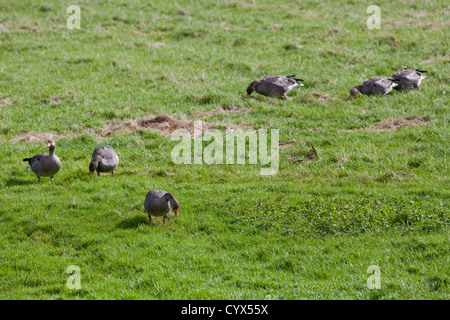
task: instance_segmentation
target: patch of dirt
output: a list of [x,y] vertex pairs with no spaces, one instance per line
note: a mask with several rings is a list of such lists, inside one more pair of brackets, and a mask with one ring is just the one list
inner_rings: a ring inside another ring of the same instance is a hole
[[341,131],[347,132],[351,132],[368,131],[375,132],[394,131],[400,127],[414,126],[421,125],[427,125],[433,123],[428,117],[422,116],[410,116],[403,119],[390,119],[378,122],[369,127],[361,129],[343,130]]
[[397,46],[401,43],[393,36],[389,36],[387,39],[389,44],[392,46]]
[[220,25],[223,30],[227,31],[231,30],[238,31],[249,31],[250,29],[243,27],[242,27],[231,25],[230,26],[225,23],[226,22],[221,22]]
[[450,26],[450,21],[446,21],[444,22],[439,22],[441,23],[434,22],[430,22],[422,23],[421,25],[428,27],[432,29],[443,28],[449,26]]
[[312,93],[314,97],[316,97],[319,102],[328,102],[332,101],[337,100],[337,98],[329,96],[330,95],[322,94],[317,92],[313,92],[315,93]]
[[[144,117],[136,119],[125,119],[122,123],[116,124],[111,124],[105,127],[100,134],[101,137],[106,137],[113,134],[117,131],[124,131],[128,132],[135,131],[143,129],[149,129],[159,131],[165,135],[170,136],[173,131],[180,129],[186,129],[192,136],[194,133],[194,120],[179,120],[167,115],[159,115],[154,117]],[[196,120],[201,122],[201,131],[203,132],[214,126],[214,124],[207,123],[201,120]]]
[[191,112],[187,115],[192,116],[206,116],[208,117],[213,116],[219,114],[240,113],[248,112],[252,110],[252,108],[239,108],[233,105],[230,105],[223,108],[221,107],[217,107],[214,109],[209,111],[201,112]]
[[321,39],[323,39],[335,34],[339,33],[340,30],[338,28],[334,28],[332,29],[331,29],[320,35],[319,36],[318,38]]
[[443,61],[450,62],[450,57],[449,55],[445,55],[445,56],[434,57],[430,57],[430,58],[425,60],[419,61],[419,63],[424,64],[433,64],[437,62],[441,62]]
[[58,14],[51,19],[53,21],[67,20],[70,15],[69,14],[65,14],[62,13]]
[[[184,119],[180,120],[170,116],[161,114],[163,115],[150,116],[134,119],[127,119],[120,123],[116,123],[110,124],[103,128],[99,134],[95,134],[90,130],[81,132],[76,124],[72,128],[73,132],[65,136],[48,132],[32,134],[25,134],[17,137],[10,140],[10,142],[36,142],[45,141],[50,137],[56,140],[64,138],[72,138],[81,134],[88,134],[102,138],[108,137],[116,132],[131,132],[141,130],[152,130],[157,131],[167,136],[171,136],[174,131],[180,129],[185,129],[194,137],[215,127],[225,130],[229,130],[242,129],[247,130],[253,127],[241,123],[239,126],[231,125],[225,122],[225,119],[220,122],[209,123],[199,119],[192,119],[194,120]],[[206,112],[191,113],[183,116],[212,116],[216,114],[241,113],[251,110],[251,108],[241,108],[231,105],[224,108],[218,107],[210,111]]]
[[297,143],[297,141],[295,140],[287,140],[279,143],[279,148],[282,149],[286,149],[291,147]]
[[154,48],[164,47],[165,45],[164,43],[160,42],[158,42],[154,43],[150,42],[145,43],[150,47],[156,47]]
[[0,34],[3,33],[8,33],[9,31],[6,27],[1,24],[0,25]]
[[256,4],[254,0],[252,2],[254,3],[248,3],[243,0],[235,0],[237,1],[234,1],[242,7],[246,9],[251,8],[255,8],[256,6]]
[[6,99],[1,99],[0,102],[0,107],[3,107],[7,105],[11,105],[14,104],[10,101]]
[[399,127],[410,126],[414,126],[424,124],[430,124],[431,120],[427,117],[419,116],[412,116],[402,119],[391,119],[375,123],[373,126],[366,128],[367,131],[393,131],[397,129]]
[[28,142],[32,143],[39,142],[43,142],[47,141],[48,138],[53,138],[51,139],[58,140],[64,138],[64,136],[58,134],[46,132],[42,132],[44,133],[26,134],[17,137],[10,140],[10,142]]
[[408,22],[405,21],[395,20],[391,20],[386,23],[387,26],[392,27],[396,27],[404,24]]
[[272,24],[267,28],[271,30],[280,29],[283,27],[283,24]]
[[395,27],[400,26],[406,24],[412,24],[416,26],[423,26],[428,27],[432,29],[442,28],[446,27],[450,25],[450,21],[440,22],[423,22],[425,21],[420,22],[416,21],[418,19],[406,19],[402,21],[398,20],[392,20],[386,23],[386,26],[391,27]]

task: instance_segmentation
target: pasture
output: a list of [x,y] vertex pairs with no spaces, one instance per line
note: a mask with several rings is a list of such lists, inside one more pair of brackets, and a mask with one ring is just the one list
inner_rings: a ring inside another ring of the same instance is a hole
[[[449,178],[449,7],[447,1],[378,1],[381,12],[380,30],[367,28],[369,3],[356,1],[230,0],[206,1],[80,0],[80,29],[67,28],[69,1],[4,0],[0,4],[0,299],[265,299],[268,295],[276,299],[448,299],[450,295]],[[213,129],[279,130],[279,167],[276,175],[260,175],[261,164],[175,164],[170,155],[177,142],[170,139],[171,130],[191,123],[199,119]],[[402,93],[394,91],[385,96],[358,96],[349,101],[349,89],[373,76],[390,76],[404,65],[428,71],[420,89]],[[296,74],[305,85],[290,92],[288,101],[244,92],[251,81],[265,76]],[[171,213],[165,226],[157,217],[150,226],[143,205],[146,193],[154,188],[172,192],[180,203],[178,218]],[[40,183],[22,159],[47,151],[46,137],[53,136],[62,166],[51,184],[46,177]],[[114,175],[87,176],[93,148],[108,144],[116,149],[121,159]],[[69,266],[79,266],[81,289],[67,287]],[[379,266],[381,289],[368,288],[369,266]],[[165,121],[148,121],[159,115]]]

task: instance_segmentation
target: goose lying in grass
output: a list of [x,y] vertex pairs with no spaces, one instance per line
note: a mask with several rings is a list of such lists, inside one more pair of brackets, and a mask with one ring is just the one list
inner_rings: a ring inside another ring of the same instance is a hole
[[61,162],[58,156],[55,155],[55,143],[53,139],[48,139],[47,144],[48,149],[49,147],[49,153],[44,153],[36,155],[30,158],[23,159],[23,161],[28,161],[30,169],[35,173],[38,178],[39,183],[41,177],[50,177],[50,181],[52,181],[55,174],[60,170],[61,166]]
[[416,89],[420,90],[420,85],[422,81],[426,76],[422,74],[427,72],[419,69],[412,70],[414,69],[408,69],[404,66],[402,69],[396,72],[392,75],[392,79],[399,85],[395,89],[402,92],[411,90]]
[[385,95],[389,93],[392,89],[398,85],[396,81],[392,78],[384,77],[372,77],[365,81],[360,85],[356,86],[350,90],[350,98],[353,99],[356,95],[359,92],[365,95]]
[[150,225],[152,222],[152,216],[157,217],[163,217],[163,224],[165,224],[166,220],[171,209],[174,211],[175,216],[179,215],[178,214],[179,203],[172,194],[166,191],[162,190],[152,190],[147,193],[144,203],[144,207],[148,215]]
[[278,97],[280,96],[288,100],[287,93],[297,87],[304,85],[298,82],[304,80],[295,78],[294,79],[295,75],[288,75],[284,76],[269,76],[262,79],[253,81],[246,89],[247,95],[249,96],[255,91],[260,94],[265,96],[274,97]]
[[111,172],[112,176],[114,176],[114,170],[118,164],[119,160],[117,153],[111,146],[106,145],[95,149],[92,155],[91,161],[89,167],[89,175],[92,175],[96,170],[99,177],[101,172]]

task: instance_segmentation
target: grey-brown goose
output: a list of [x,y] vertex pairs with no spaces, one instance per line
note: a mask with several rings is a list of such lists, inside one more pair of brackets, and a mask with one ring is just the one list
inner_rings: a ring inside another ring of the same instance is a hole
[[359,92],[365,95],[385,95],[389,93],[392,89],[398,85],[394,79],[387,77],[371,77],[360,85],[356,86],[350,90],[350,99],[354,98],[358,92]]
[[253,81],[246,89],[247,95],[249,96],[255,91],[260,94],[265,96],[274,97],[283,97],[284,99],[288,99],[287,94],[288,92],[297,87],[304,85],[298,82],[304,80],[296,78],[295,79],[295,75],[287,75],[285,76],[269,76],[262,79]]
[[403,67],[402,69],[394,73],[392,77],[398,85],[395,89],[399,91],[408,91],[414,89],[420,90],[420,85],[422,81],[426,76],[422,74],[427,72],[419,69],[412,70],[414,69],[410,69]]
[[179,203],[172,194],[166,191],[162,190],[152,190],[147,193],[144,203],[144,207],[148,215],[150,225],[152,222],[152,216],[157,217],[163,217],[163,224],[165,224],[166,220],[171,209],[174,211],[175,216],[179,215],[178,214]]
[[52,181],[55,174],[60,170],[61,166],[61,162],[58,156],[55,155],[55,143],[53,139],[48,139],[47,143],[47,147],[49,147],[49,153],[44,153],[36,155],[30,158],[23,159],[23,161],[28,161],[30,169],[35,173],[38,178],[39,183],[41,177],[50,177],[50,181]]
[[106,145],[105,146],[99,147],[94,150],[89,167],[90,174],[91,176],[96,170],[99,177],[101,172],[111,172],[112,176],[114,176],[114,170],[117,166],[119,162],[119,158],[116,151],[110,146]]

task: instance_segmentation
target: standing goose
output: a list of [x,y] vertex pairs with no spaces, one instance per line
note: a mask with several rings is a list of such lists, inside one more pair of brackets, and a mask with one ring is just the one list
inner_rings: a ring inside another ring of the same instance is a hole
[[414,69],[408,69],[404,66],[402,69],[396,72],[392,75],[392,79],[393,79],[399,84],[395,89],[402,92],[411,90],[416,89],[420,90],[420,85],[422,81],[426,76],[422,74],[427,72],[419,69],[412,70]]
[[152,190],[147,193],[144,203],[144,207],[148,215],[150,225],[152,222],[151,216],[158,217],[163,216],[163,224],[165,224],[167,216],[171,209],[172,209],[177,217],[178,213],[179,203],[172,194],[166,191],[162,190]]
[[114,176],[114,170],[118,164],[119,160],[117,153],[111,146],[106,145],[95,149],[92,155],[91,161],[89,167],[89,175],[92,175],[96,170],[99,177],[101,172],[111,172],[112,176]]
[[294,88],[304,85],[298,82],[304,80],[295,78],[294,79],[295,75],[287,75],[285,76],[269,76],[262,79],[253,81],[246,89],[247,95],[249,96],[255,91],[260,94],[266,96],[272,97],[276,97],[280,96],[284,98],[284,99],[288,99],[287,94],[289,92]]
[[38,178],[38,182],[40,182],[40,177],[50,177],[50,181],[53,181],[53,176],[60,170],[61,166],[61,162],[58,156],[55,155],[55,143],[53,139],[48,139],[47,143],[47,147],[49,147],[49,153],[44,153],[36,155],[31,158],[26,158],[22,161],[28,161],[30,169],[36,174]]
[[392,89],[398,85],[396,81],[392,78],[384,77],[372,77],[365,81],[364,81],[362,85],[358,85],[350,90],[350,98],[353,99],[356,95],[359,92],[365,95],[385,95],[389,93]]

